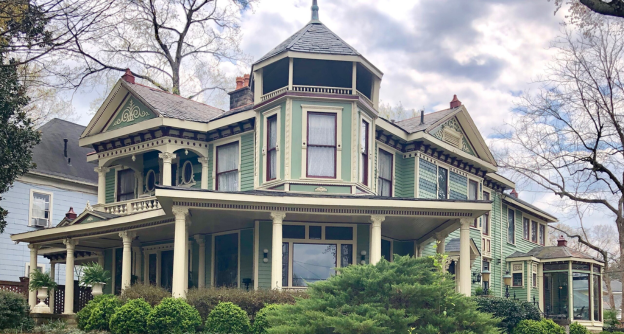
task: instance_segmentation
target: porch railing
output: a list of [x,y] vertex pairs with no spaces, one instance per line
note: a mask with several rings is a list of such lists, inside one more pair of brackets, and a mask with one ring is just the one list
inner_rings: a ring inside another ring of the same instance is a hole
[[288,89],[288,87],[283,87],[268,93],[261,96],[261,101],[265,101],[270,99],[287,91]]
[[368,103],[371,105],[369,106],[374,106],[373,102],[365,95],[362,93],[358,91],[356,91],[358,96]]
[[293,85],[293,91],[300,92],[322,93],[325,94],[334,94],[349,95],[352,93],[352,89],[350,88],[335,87],[313,86],[297,85]]
[[155,197],[148,197],[146,198],[141,198],[120,202],[104,204],[104,205],[100,207],[100,210],[112,214],[121,215],[125,215],[142,212],[160,209],[161,207],[158,201]]

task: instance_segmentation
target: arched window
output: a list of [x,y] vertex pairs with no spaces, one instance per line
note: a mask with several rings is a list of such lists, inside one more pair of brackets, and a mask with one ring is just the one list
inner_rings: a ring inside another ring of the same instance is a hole
[[149,170],[146,176],[146,190],[149,192],[153,191],[155,187],[156,180],[156,176],[154,170]]
[[182,173],[182,178],[183,184],[188,184],[193,182],[194,180],[193,170],[193,166],[191,161],[187,161],[183,164]]

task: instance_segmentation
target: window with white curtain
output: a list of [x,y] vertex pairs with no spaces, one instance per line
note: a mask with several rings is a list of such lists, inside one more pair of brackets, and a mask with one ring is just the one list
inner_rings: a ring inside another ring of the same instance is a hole
[[32,193],[31,220],[31,226],[50,226],[50,220],[51,196],[48,194],[34,192]]
[[238,191],[239,161],[239,142],[234,142],[217,147],[217,158],[216,165],[217,163],[216,178],[216,189],[223,191]]
[[134,170],[130,169],[126,169],[124,170],[118,171],[117,176],[117,201],[123,201],[130,200],[135,198],[135,174]]
[[361,147],[360,148],[361,152],[360,171],[360,182],[365,185],[368,185],[368,171],[369,149],[369,123],[364,120],[361,121],[360,138],[360,143]]
[[267,181],[276,179],[277,175],[277,115],[273,115],[267,119],[267,164],[266,168],[267,172]]
[[322,113],[308,113],[308,126],[307,133],[308,137],[307,152],[307,176],[311,177],[336,178],[336,135],[337,119],[336,114]]
[[383,196],[392,197],[393,166],[393,154],[381,149],[379,150],[378,165],[378,188],[377,192],[379,196]]

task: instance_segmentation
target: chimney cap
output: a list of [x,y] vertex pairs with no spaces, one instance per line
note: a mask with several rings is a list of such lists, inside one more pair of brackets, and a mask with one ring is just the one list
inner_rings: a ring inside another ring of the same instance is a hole
[[518,193],[515,189],[515,188],[511,191],[510,195],[516,198],[518,198],[519,194]]
[[70,207],[69,211],[65,214],[65,216],[68,220],[72,220],[76,218],[77,216],[78,215],[74,212],[73,207]]
[[567,247],[567,241],[564,237],[563,235],[560,235],[559,239],[557,239],[557,246],[560,247]]
[[125,81],[129,83],[135,84],[135,78],[130,69],[128,68],[127,68],[121,78]]
[[236,90],[243,88],[244,82],[244,77],[236,77]]
[[451,102],[450,103],[450,107],[451,109],[456,108],[462,105],[461,101],[458,99],[456,94],[454,94],[454,96]]

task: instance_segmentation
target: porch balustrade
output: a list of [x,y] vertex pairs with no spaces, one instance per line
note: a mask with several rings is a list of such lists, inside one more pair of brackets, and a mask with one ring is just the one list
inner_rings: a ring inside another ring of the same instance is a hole
[[[288,86],[283,87],[265,94],[261,96],[260,100],[263,102],[289,91],[297,92],[318,93],[324,94],[347,95],[353,95],[353,88],[335,87],[315,86],[297,85],[293,85],[291,90],[288,89]],[[356,90],[356,94],[372,107],[375,104],[364,94]]]
[[141,198],[125,201],[106,204],[100,206],[95,208],[107,213],[119,215],[125,215],[142,212],[160,209],[161,207],[159,201],[154,197],[149,197],[145,198]]
[[367,97],[362,93],[356,90],[358,96],[368,103],[370,106],[374,106],[373,102]]

